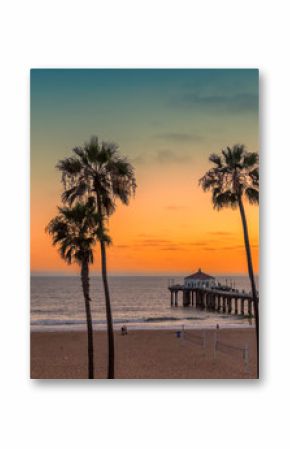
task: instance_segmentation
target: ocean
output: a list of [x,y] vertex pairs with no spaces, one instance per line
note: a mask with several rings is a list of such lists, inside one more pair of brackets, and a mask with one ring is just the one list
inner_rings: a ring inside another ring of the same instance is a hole
[[[171,276],[110,276],[109,280],[114,328],[119,329],[124,323],[128,329],[159,329],[166,328],[181,329],[183,325],[187,328],[215,327],[217,323],[222,327],[248,326],[253,324],[246,318],[236,316],[198,310],[192,307],[182,308],[182,296],[179,292],[179,308],[170,308],[170,293],[168,289],[168,280],[174,278],[174,283],[183,283],[183,277]],[[80,279],[78,276],[31,276],[31,330],[43,331],[68,330],[86,330],[85,311]],[[93,324],[95,330],[106,329],[105,305],[102,282],[101,277],[91,276],[91,289]],[[216,276],[216,280],[223,284],[232,282],[235,287],[241,290],[250,291],[250,284],[247,276],[225,276]]]

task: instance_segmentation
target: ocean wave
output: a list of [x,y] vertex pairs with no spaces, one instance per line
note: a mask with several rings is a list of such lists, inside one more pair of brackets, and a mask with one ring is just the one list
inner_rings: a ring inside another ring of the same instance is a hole
[[204,320],[207,318],[205,317],[154,317],[152,318],[148,318],[143,321],[148,322],[155,322],[172,321],[183,321],[200,320]]
[[[117,319],[113,320],[113,324],[127,324],[149,323],[168,322],[189,321],[206,320],[206,317],[178,317],[162,316],[157,317],[147,318],[123,319]],[[57,320],[53,319],[40,319],[31,321],[31,326],[65,326],[86,325],[86,320],[79,320],[75,319],[73,320],[67,319],[61,319]],[[106,320],[92,320],[93,325],[106,325]]]

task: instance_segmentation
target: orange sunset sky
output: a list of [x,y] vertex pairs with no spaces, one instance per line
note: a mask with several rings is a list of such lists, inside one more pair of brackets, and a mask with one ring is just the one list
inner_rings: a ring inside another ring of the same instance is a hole
[[[58,160],[71,154],[71,149],[89,139],[91,135],[98,135],[101,140],[118,142],[122,154],[126,155],[135,167],[137,183],[136,195],[127,207],[118,203],[117,212],[109,219],[109,230],[114,244],[108,249],[108,268],[111,273],[190,273],[200,267],[208,273],[243,273],[247,271],[241,222],[238,210],[227,209],[219,212],[213,210],[209,193],[204,193],[198,185],[198,180],[209,167],[208,157],[211,152],[218,152],[226,145],[242,143],[251,151],[258,151],[258,70],[32,70],[31,77],[31,272],[77,272],[78,268],[64,263],[44,230],[49,220],[56,214],[62,189],[59,172],[54,168]],[[255,271],[258,272],[258,207],[246,205],[246,210]],[[100,271],[100,253],[96,246],[94,271]]]

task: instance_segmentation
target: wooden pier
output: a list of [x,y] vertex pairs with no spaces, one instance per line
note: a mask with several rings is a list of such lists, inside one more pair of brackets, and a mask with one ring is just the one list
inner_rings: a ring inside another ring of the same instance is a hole
[[214,312],[241,315],[249,315],[254,316],[254,302],[253,297],[249,294],[235,290],[224,290],[216,288],[211,288],[199,287],[189,288],[178,284],[176,285],[170,285],[168,288],[171,294],[171,307],[178,307],[178,295],[180,291],[182,295],[182,303],[183,307],[194,307],[202,310]]

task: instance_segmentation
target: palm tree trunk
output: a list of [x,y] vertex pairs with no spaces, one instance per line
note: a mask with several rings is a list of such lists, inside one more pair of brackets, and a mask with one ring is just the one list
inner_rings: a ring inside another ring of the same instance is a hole
[[94,379],[94,361],[93,338],[93,333],[92,320],[91,309],[90,304],[91,300],[89,296],[89,272],[88,261],[85,260],[82,265],[81,272],[81,276],[83,292],[85,301],[85,305],[87,325],[88,349],[88,379]]
[[97,185],[95,185],[95,189],[97,197],[97,203],[99,219],[99,225],[101,236],[100,242],[101,254],[102,273],[102,277],[104,289],[106,310],[107,327],[108,347],[108,370],[107,379],[114,379],[114,340],[113,325],[111,307],[109,288],[107,277],[107,273],[106,252],[105,243],[102,238],[104,228],[103,223],[103,218],[101,197],[98,191]]
[[242,221],[244,236],[244,240],[246,251],[248,267],[248,271],[249,277],[251,283],[252,293],[254,304],[254,308],[256,328],[256,335],[257,357],[257,378],[259,378],[259,310],[258,297],[256,289],[254,276],[250,245],[246,217],[244,207],[241,197],[239,195],[238,200],[240,213]]
[[101,240],[100,244],[101,250],[102,272],[102,277],[103,281],[105,298],[106,308],[107,327],[108,345],[108,379],[114,379],[114,338],[112,317],[109,288],[107,277],[106,258],[106,254],[105,243]]

